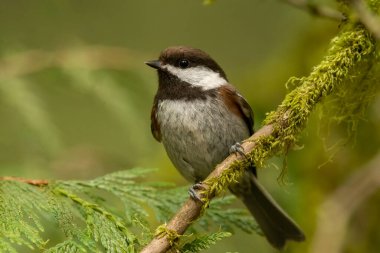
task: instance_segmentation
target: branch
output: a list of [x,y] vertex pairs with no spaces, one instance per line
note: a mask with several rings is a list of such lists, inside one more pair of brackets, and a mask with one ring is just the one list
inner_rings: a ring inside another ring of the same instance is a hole
[[358,16],[358,17],[360,21],[374,36],[377,40],[380,40],[380,18],[368,9],[368,8],[363,0],[350,0],[352,7]]
[[204,189],[198,193],[204,196],[205,205],[190,198],[186,201],[177,213],[168,223],[164,230],[160,225],[160,233],[143,249],[141,253],[154,253],[167,252],[174,244],[174,240],[179,238],[185,231],[205,210],[210,200],[237,181],[247,168],[254,162],[257,167],[262,167],[266,159],[281,153],[285,153],[290,149],[305,126],[309,116],[319,102],[334,91],[337,86],[341,85],[347,80],[358,74],[355,69],[363,64],[372,64],[366,59],[375,57],[375,45],[367,31],[358,26],[337,36],[332,42],[327,55],[321,63],[313,69],[312,73],[307,77],[299,79],[291,79],[290,82],[298,81],[300,85],[288,94],[276,111],[269,114],[265,121],[265,125],[252,136],[243,142],[246,158],[240,156],[230,155],[211,173],[203,183]]
[[366,200],[380,188],[380,151],[371,161],[362,168],[361,168],[341,186],[321,205],[318,216],[317,229],[313,240],[311,252],[315,253],[322,252],[326,252],[335,253],[342,252],[342,248],[344,237],[348,228],[348,223],[351,216],[360,206]]
[[334,9],[330,8],[326,6],[322,6],[311,3],[309,1],[305,0],[280,0],[291,5],[299,9],[304,10],[315,16],[325,17],[326,18],[337,21],[342,21],[346,19],[346,17],[340,12]]
[[[182,207],[170,221],[166,226],[166,230],[171,232],[171,238],[173,238],[173,234],[177,235],[177,238],[184,233],[187,228],[200,216],[205,206],[200,201],[196,201],[192,198],[189,198],[183,205]],[[216,168],[207,178],[203,184],[206,191],[211,189],[214,186],[207,184],[207,181],[220,178],[227,171],[238,161],[244,159],[240,156],[230,155],[220,164]],[[152,253],[165,252],[169,250],[173,243],[165,234],[165,231],[151,241],[140,253]],[[270,136],[273,132],[273,128],[270,124],[262,128],[251,137],[244,142],[242,146],[247,154],[253,150],[257,144],[257,140],[261,138]],[[208,195],[208,200],[210,200],[214,197],[216,192],[212,193],[211,191]]]
[[49,182],[48,180],[38,179],[28,179],[17,177],[3,176],[5,177],[0,177],[0,181],[15,181],[25,183],[36,186],[45,186],[49,184]]

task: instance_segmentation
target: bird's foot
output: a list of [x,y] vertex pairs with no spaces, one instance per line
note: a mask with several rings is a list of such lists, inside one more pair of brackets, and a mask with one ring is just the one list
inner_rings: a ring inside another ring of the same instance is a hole
[[230,147],[229,152],[231,154],[239,154],[245,158],[247,158],[246,154],[244,153],[244,149],[241,144],[242,143],[238,142],[236,143]]
[[201,182],[195,184],[190,187],[189,192],[190,197],[202,203],[204,203],[204,201],[203,201],[201,196],[199,195],[201,194],[198,194],[197,190],[205,190],[205,188],[202,184]]

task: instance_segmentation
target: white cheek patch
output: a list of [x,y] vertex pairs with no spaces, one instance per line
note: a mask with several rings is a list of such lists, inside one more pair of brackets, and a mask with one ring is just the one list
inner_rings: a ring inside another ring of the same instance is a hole
[[184,69],[175,67],[171,65],[165,65],[161,68],[168,70],[172,74],[176,76],[181,80],[190,84],[194,86],[200,87],[204,90],[207,90],[217,88],[227,83],[227,81],[222,77],[221,77],[219,73],[211,70],[211,69],[202,66],[186,68]]

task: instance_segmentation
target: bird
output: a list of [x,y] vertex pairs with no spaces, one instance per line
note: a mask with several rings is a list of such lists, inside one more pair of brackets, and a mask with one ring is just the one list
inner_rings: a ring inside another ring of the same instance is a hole
[[[189,191],[192,197],[201,201],[195,190],[217,165],[223,161],[232,152],[242,153],[242,147],[240,143],[254,133],[254,121],[253,112],[247,101],[228,80],[224,71],[216,61],[208,54],[200,49],[184,46],[173,46],[165,49],[161,52],[158,59],[144,62],[149,66],[157,70],[158,76],[158,87],[151,112],[151,131],[155,139],[162,143],[170,160],[183,177],[194,184]],[[274,248],[282,249],[288,240],[299,241],[305,241],[305,235],[299,227],[277,203],[258,181],[256,169],[253,164],[244,174],[241,180],[229,190],[243,202],[257,222],[267,240]]]

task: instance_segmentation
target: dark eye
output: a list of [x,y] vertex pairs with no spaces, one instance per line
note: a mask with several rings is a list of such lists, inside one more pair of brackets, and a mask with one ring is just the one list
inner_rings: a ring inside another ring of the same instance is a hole
[[179,66],[182,68],[187,68],[189,65],[189,61],[185,59],[183,59],[179,61]]

